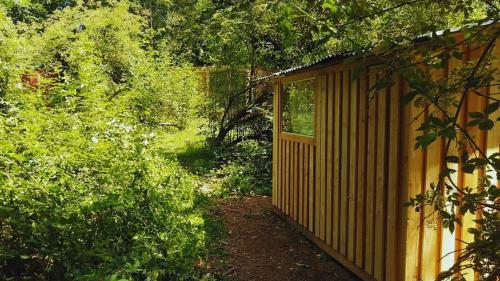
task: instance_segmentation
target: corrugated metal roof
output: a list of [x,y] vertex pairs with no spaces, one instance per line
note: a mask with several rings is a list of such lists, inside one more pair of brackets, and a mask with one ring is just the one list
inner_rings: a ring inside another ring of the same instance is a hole
[[274,77],[281,76],[293,73],[301,70],[310,68],[315,67],[319,67],[324,64],[328,64],[337,60],[353,56],[357,53],[354,52],[343,52],[339,53],[336,53],[330,54],[317,60],[310,63],[294,67],[276,72],[264,77],[261,77],[254,80],[257,82],[270,79]]
[[[450,33],[453,33],[458,32],[465,29],[472,28],[478,26],[486,26],[494,24],[494,23],[498,22],[498,18],[497,20],[490,20],[483,22],[478,22],[464,25],[460,27],[457,27],[436,31],[436,35],[439,36],[443,35],[446,30],[449,30]],[[424,34],[417,37],[417,39],[423,38],[427,38],[432,37],[432,34],[433,33],[429,32]]]
[[330,63],[336,60],[346,58],[352,56],[353,56],[357,53],[353,52],[342,52],[340,53],[336,53],[330,54],[324,57],[310,63],[280,71],[276,73],[275,72],[276,76],[285,75],[302,69],[320,65]]
[[[262,77],[255,79],[255,82],[265,81],[278,76],[282,76],[294,73],[298,71],[316,67],[320,67],[326,64],[332,63],[336,60],[342,59],[356,55],[356,52],[352,51],[347,52],[343,52],[330,54],[324,57],[310,63],[302,65],[279,71],[267,76]],[[479,23],[474,23],[462,26],[463,27],[450,28],[448,32],[453,33],[458,32],[464,29],[471,28],[477,26],[485,26],[493,24],[500,20],[490,20],[485,22]],[[414,42],[421,42],[427,40],[434,35],[430,32],[419,36],[415,38]],[[441,30],[436,32],[436,35],[439,36],[443,35],[446,30]]]

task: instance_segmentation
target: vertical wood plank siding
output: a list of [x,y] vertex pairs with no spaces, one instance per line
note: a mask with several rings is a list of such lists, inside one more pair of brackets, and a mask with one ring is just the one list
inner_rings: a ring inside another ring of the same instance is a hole
[[[447,229],[443,229],[439,218],[430,207],[419,213],[402,205],[410,198],[423,191],[438,180],[438,176],[443,168],[444,143],[440,140],[423,150],[414,148],[419,124],[435,112],[432,107],[424,111],[412,105],[402,106],[401,99],[410,88],[399,75],[392,76],[393,84],[388,88],[373,92],[368,92],[376,82],[387,74],[379,67],[366,67],[356,82],[351,79],[353,68],[346,65],[338,64],[306,74],[275,79],[273,162],[273,203],[278,213],[297,225],[302,232],[325,251],[365,280],[434,280],[440,271],[448,269],[458,257],[465,244],[455,239],[470,242],[473,238],[467,231],[467,227],[477,227],[473,221],[481,215],[465,215],[462,227],[458,227],[452,236]],[[315,113],[315,136],[310,138],[287,134],[280,130],[280,98],[281,84],[287,81],[299,80],[305,78],[316,78]],[[490,154],[500,151],[500,129],[496,125],[494,130],[486,132],[476,130],[472,134],[478,144]],[[464,60],[451,59],[447,69],[430,73],[434,79],[442,79],[456,67],[468,61],[476,60],[480,50],[464,48]],[[477,186],[479,179],[487,173],[498,183],[496,175],[490,171],[479,171],[469,176],[460,171],[452,176],[460,186]],[[483,112],[488,102],[486,98],[470,94],[465,101],[465,110]],[[482,90],[484,95],[499,94],[498,86]],[[460,116],[460,123],[465,124],[467,117],[464,110]],[[473,272],[467,272],[467,280],[477,279]],[[461,154],[455,147],[450,154]],[[499,48],[495,47],[494,52],[499,56]],[[442,259],[440,257],[456,251]]]

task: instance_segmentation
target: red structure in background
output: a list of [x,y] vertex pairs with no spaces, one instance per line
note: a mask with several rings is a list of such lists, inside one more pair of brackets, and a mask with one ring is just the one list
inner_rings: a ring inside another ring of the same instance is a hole
[[43,71],[44,70],[35,70],[29,73],[25,73],[21,75],[21,80],[24,85],[31,89],[35,90],[36,89],[40,89],[42,86],[44,89],[44,94],[47,94],[48,92],[51,88],[53,84],[52,81],[53,81],[60,76],[56,73]]
[[22,74],[21,79],[24,85],[25,85],[31,88],[37,88],[39,84],[40,80],[43,75],[43,72],[39,70],[37,70],[35,71],[30,73],[26,73]]

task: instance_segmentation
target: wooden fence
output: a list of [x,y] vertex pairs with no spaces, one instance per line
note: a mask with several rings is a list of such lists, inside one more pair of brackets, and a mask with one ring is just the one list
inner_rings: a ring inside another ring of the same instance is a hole
[[[422,109],[411,105],[403,106],[400,100],[404,94],[408,92],[406,83],[398,76],[393,77],[393,85],[374,94],[367,91],[377,82],[379,71],[373,66],[368,65],[358,81],[350,80],[354,65],[338,63],[325,67],[276,78],[274,82],[274,106],[273,202],[278,213],[297,226],[303,234],[364,280],[435,280],[439,272],[449,268],[459,256],[466,243],[473,240],[473,235],[467,232],[468,227],[475,227],[472,215],[467,215],[452,234],[442,227],[440,219],[430,207],[418,213],[402,205],[410,198],[422,192],[438,179],[444,150],[444,143],[438,140],[425,149],[415,149],[415,137],[420,133],[416,130],[433,109],[429,108],[421,115]],[[317,86],[315,100],[315,133],[312,138],[281,132],[280,94],[283,83],[315,78]],[[487,149],[488,154],[500,151],[500,129],[496,125],[494,130],[486,132],[474,129],[470,133],[482,149]],[[432,73],[436,80],[446,75],[459,65],[478,58],[481,48],[463,48],[463,60],[452,59],[446,69]],[[459,170],[453,175],[460,186],[476,186],[486,171],[480,171],[474,174],[465,174]],[[464,109],[468,111],[484,111],[487,99],[478,95],[468,95]],[[498,86],[483,89],[483,95],[499,94]],[[459,119],[463,126],[469,119],[463,111]],[[466,280],[478,279],[473,272],[466,272]],[[499,47],[495,47],[495,53],[500,56]],[[496,121],[497,115],[489,118]]]

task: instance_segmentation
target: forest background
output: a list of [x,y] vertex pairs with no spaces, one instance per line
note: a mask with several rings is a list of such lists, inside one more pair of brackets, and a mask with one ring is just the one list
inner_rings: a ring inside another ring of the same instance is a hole
[[[219,230],[202,209],[209,196],[203,191],[208,185],[211,196],[271,194],[271,95],[269,91],[259,92],[257,77],[282,69],[311,62],[335,52],[356,51],[363,53],[404,44],[423,34],[479,21],[498,20],[498,3],[478,0],[401,1],[397,0],[358,1],[256,0],[148,0],[142,1],[0,0],[0,279],[11,280],[195,280],[213,278],[202,265]],[[475,163],[473,169],[496,162],[498,172],[498,154],[488,163]],[[412,204],[433,204],[428,197],[422,196]],[[233,139],[231,132],[243,127],[244,133]],[[499,195],[496,189],[480,198]],[[483,120],[483,128],[490,129],[490,122]],[[422,147],[432,142],[431,138],[425,138]],[[484,236],[477,241],[492,240],[491,236]],[[455,217],[450,214],[450,225],[455,225]],[[498,226],[491,231],[498,237]]]

